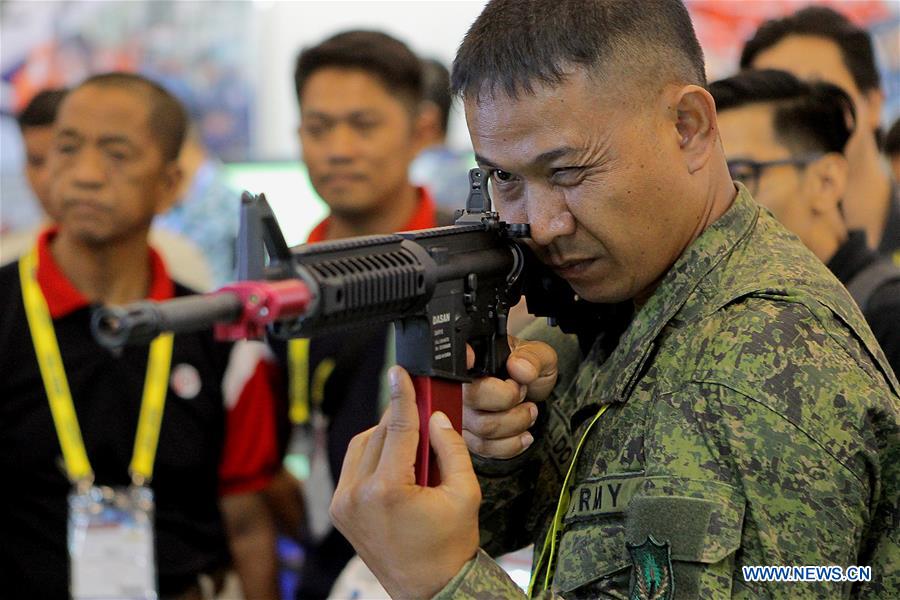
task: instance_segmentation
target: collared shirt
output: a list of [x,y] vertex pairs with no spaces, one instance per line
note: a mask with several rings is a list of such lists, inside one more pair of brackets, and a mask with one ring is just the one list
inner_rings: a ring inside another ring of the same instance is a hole
[[[435,227],[437,219],[435,204],[431,195],[427,189],[423,187],[417,187],[418,198],[417,204],[414,212],[410,219],[399,231],[411,231]],[[328,239],[328,229],[333,218],[328,216],[313,229],[308,236],[307,243],[320,242]]]
[[[156,496],[155,523],[160,590],[163,595],[176,594],[196,582],[196,575],[226,566],[230,556],[218,506],[219,496],[263,489],[278,467],[274,396],[270,379],[277,370],[262,343],[229,344],[214,342],[211,332],[175,335],[170,379],[151,486]],[[0,498],[0,563],[5,594],[19,598],[66,598],[68,586],[68,555],[66,547],[67,496],[71,485],[60,465],[61,453],[26,319],[16,262],[0,269],[0,467],[9,488]],[[129,485],[128,474],[147,363],[148,347],[133,346],[114,353],[99,346],[90,335],[91,304],[58,267],[49,248],[56,230],[49,230],[39,236],[37,280],[48,304],[87,454],[99,485]],[[162,300],[191,293],[170,279],[160,257],[150,250],[150,299]]]
[[[676,598],[754,598],[782,591],[785,584],[745,582],[741,567],[757,565],[871,565],[873,582],[863,587],[830,583],[804,583],[797,593],[818,597],[867,593],[872,597],[895,597],[900,593],[897,512],[900,460],[898,383],[853,301],[824,265],[754,202],[742,185],[733,206],[685,251],[609,351],[602,334],[586,357],[580,357],[576,341],[538,329],[535,337],[551,339],[560,350],[560,378],[537,429],[533,446],[512,461],[475,460],[484,498],[480,513],[482,547],[493,556],[534,542],[536,561],[555,512],[563,479],[578,440],[585,439],[573,471],[550,589],[541,596],[629,598],[635,581],[648,573],[635,570],[637,555],[628,550],[659,542],[667,559],[656,563],[674,586]],[[515,597],[516,587],[482,551],[437,596],[443,598]],[[609,407],[592,428],[588,425],[603,404]]]
[[[40,233],[37,240],[38,260],[37,281],[44,295],[52,319],[59,319],[75,311],[89,306],[90,302],[72,283],[63,273],[54,259],[50,249],[50,242],[56,237],[58,229],[51,226]],[[151,247],[149,253],[151,283],[148,292],[148,299],[159,301],[171,299],[175,293],[175,284],[169,276],[162,259],[156,250]]]

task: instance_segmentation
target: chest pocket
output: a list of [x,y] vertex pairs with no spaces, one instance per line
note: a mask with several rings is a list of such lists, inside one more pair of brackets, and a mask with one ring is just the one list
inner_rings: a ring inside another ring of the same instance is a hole
[[721,483],[666,477],[648,477],[637,482],[628,478],[605,478],[592,483],[622,483],[618,498],[626,501],[621,510],[608,504],[606,509],[594,510],[592,501],[586,506],[579,492],[586,484],[576,485],[564,523],[567,527],[560,541],[559,557],[553,586],[568,598],[629,598],[632,560],[626,544],[642,545],[651,537],[670,548],[676,598],[730,598],[735,553],[740,546],[745,502],[738,490]]

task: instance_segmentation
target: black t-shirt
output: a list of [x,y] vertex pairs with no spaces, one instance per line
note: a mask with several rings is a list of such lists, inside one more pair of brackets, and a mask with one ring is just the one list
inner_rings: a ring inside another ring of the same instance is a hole
[[[334,367],[324,385],[321,406],[310,407],[319,411],[327,418],[327,452],[332,481],[337,484],[347,447],[354,436],[377,424],[379,419],[382,373],[387,366],[389,325],[385,323],[338,331],[312,338],[309,345],[308,370],[310,377],[325,360],[333,361]],[[326,597],[343,568],[355,553],[353,546],[333,527],[318,544],[305,549],[304,563],[296,593],[298,599]],[[454,224],[454,214],[441,209],[435,210],[429,195],[426,200],[420,203],[415,216],[405,230],[424,226],[433,227]],[[271,345],[281,363],[287,368],[287,351],[285,341],[272,340]],[[285,444],[291,428],[287,426],[283,430]],[[287,414],[281,421],[287,424]],[[427,193],[423,190],[419,193],[424,197]]]
[[[900,280],[894,279],[881,285],[871,294],[863,313],[875,337],[881,346],[895,374],[900,374]],[[828,263],[828,267],[840,281],[846,285],[850,283],[855,276],[881,258],[878,253],[868,248],[864,233],[860,231],[851,231],[847,240]]]
[[[385,324],[328,334],[310,340],[308,362],[309,373],[313,374],[324,361],[333,361],[334,367],[324,384],[321,405],[310,407],[326,416],[327,422],[326,435],[327,457],[332,480],[336,486],[348,445],[354,436],[377,424],[379,417],[380,376],[385,365],[389,326]],[[304,562],[296,594],[297,599],[326,597],[334,582],[355,552],[352,545],[333,527],[325,537],[316,544],[304,549]],[[276,355],[287,370],[287,350],[285,341],[273,340],[271,344]],[[308,493],[320,493],[311,489]]]
[[894,264],[900,266],[900,183],[894,182],[891,188],[891,195],[888,213],[878,250],[881,254],[890,258]]
[[[14,598],[63,598],[68,597],[67,496],[72,488],[62,466],[61,452],[27,324],[16,262],[0,269],[0,475],[5,481],[0,497],[0,596]],[[155,526],[160,594],[175,595],[196,581],[197,574],[226,566],[230,558],[218,503],[218,472],[224,436],[225,414],[220,387],[231,345],[215,342],[209,332],[176,336],[172,359],[172,372],[181,365],[195,369],[202,384],[196,394],[176,395],[170,386],[166,401],[152,483],[156,502]],[[148,355],[147,346],[126,347],[119,355],[100,347],[89,334],[91,307],[81,307],[53,321],[86,449],[98,485],[127,486]],[[190,291],[176,284],[176,296]]]

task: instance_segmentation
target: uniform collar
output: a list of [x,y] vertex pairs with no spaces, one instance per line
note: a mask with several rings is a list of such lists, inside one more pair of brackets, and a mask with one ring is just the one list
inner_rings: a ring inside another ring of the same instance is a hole
[[602,369],[597,371],[589,386],[593,397],[605,397],[614,402],[622,402],[627,399],[654,347],[654,342],[664,328],[681,310],[700,284],[751,231],[759,216],[759,208],[743,185],[737,184],[738,192],[732,206],[691,244],[669,270],[653,294],[636,314]]
[[[57,319],[91,304],[89,300],[84,296],[64,274],[54,259],[50,249],[50,243],[58,232],[58,228],[52,227],[41,231],[37,241],[38,265],[36,277],[47,303],[51,318]],[[168,275],[163,261],[155,249],[149,248],[149,255],[151,274],[151,284],[148,299],[165,300],[174,297],[174,283]]]
[[[434,201],[429,191],[423,187],[417,187],[418,196],[418,200],[416,209],[410,220],[399,231],[411,231],[436,227],[436,213]],[[316,226],[308,236],[307,243],[326,241],[329,226],[332,218],[329,216]]]

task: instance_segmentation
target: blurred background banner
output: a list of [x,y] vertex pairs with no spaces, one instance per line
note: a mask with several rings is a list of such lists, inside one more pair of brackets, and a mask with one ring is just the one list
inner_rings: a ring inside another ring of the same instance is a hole
[[744,41],[752,36],[756,29],[766,20],[789,15],[808,5],[828,6],[844,14],[851,20],[869,30],[872,35],[886,96],[883,121],[887,125],[900,114],[900,3],[896,0],[821,0],[817,1],[779,0],[686,0],[697,34],[705,54],[708,77],[711,81],[732,75],[737,70],[740,52]]
[[[160,81],[185,103],[207,149],[225,163],[226,172],[233,186],[266,192],[284,226],[289,243],[299,243],[326,211],[312,190],[298,159],[298,113],[292,78],[294,61],[299,50],[339,31],[352,28],[378,29],[400,38],[424,58],[435,58],[449,65],[464,34],[484,5],[483,0],[399,2],[282,1],[268,0],[212,2],[194,0],[98,1],[46,1],[4,0],[0,8],[0,233],[34,225],[41,218],[22,175],[23,148],[13,116],[38,90],[75,84],[90,74],[112,70],[137,71]],[[791,13],[810,3],[831,5],[873,32],[887,97],[883,117],[885,125],[900,114],[900,3],[895,0],[827,0],[819,2],[776,0],[687,0],[707,59],[709,76],[713,79],[734,73],[742,43],[764,19]],[[468,152],[470,143],[458,105],[450,116],[449,146]]]
[[2,55],[0,61],[3,113],[17,112],[42,88],[71,86],[93,73],[114,70],[137,71],[160,82],[182,100],[199,126],[206,146],[224,160],[242,160],[251,155],[250,118],[255,100],[251,75],[255,61],[254,46],[247,34],[247,24],[252,22],[253,4],[248,2],[181,2],[159,1],[22,2],[14,1],[0,4],[2,23]]

